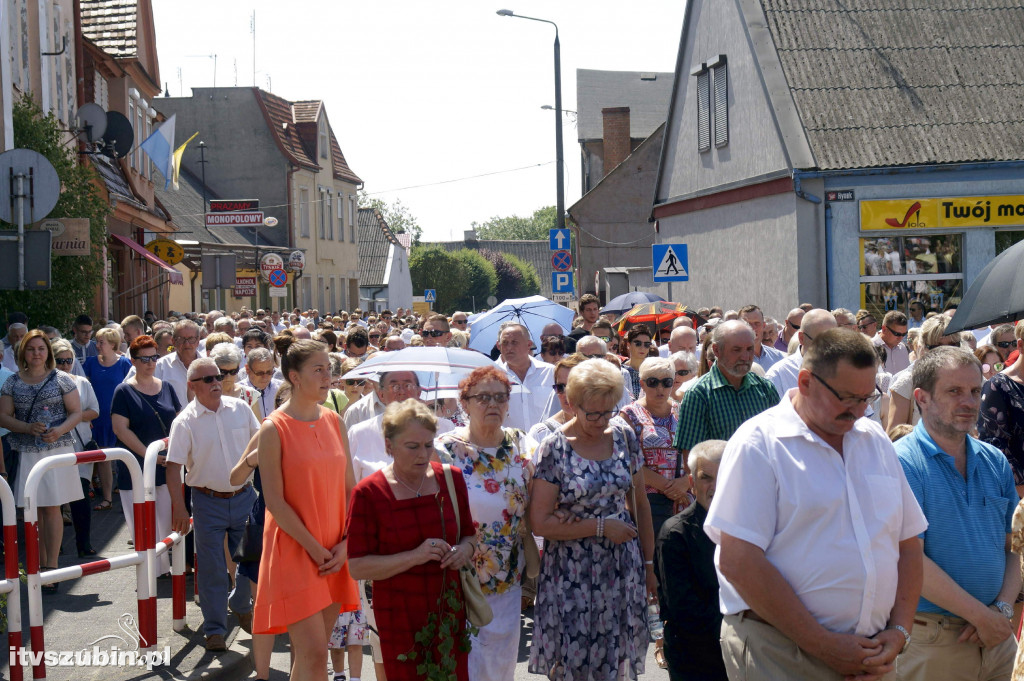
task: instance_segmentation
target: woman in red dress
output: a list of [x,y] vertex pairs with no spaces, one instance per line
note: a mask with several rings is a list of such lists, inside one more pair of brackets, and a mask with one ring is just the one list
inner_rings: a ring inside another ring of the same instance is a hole
[[[433,460],[437,418],[421,403],[413,399],[388,406],[383,418],[385,445],[394,462],[358,483],[354,490],[347,534],[350,573],[354,578],[373,580],[373,611],[375,615],[388,681],[412,681],[423,677],[415,672],[418,665],[430,660],[443,664],[454,659],[456,676],[459,681],[467,681],[468,633],[458,570],[469,563],[474,552],[476,532],[468,502],[468,493],[460,470],[451,469],[462,526],[458,526],[441,464]],[[433,612],[440,614],[441,628],[454,633],[437,635],[429,645],[417,645],[415,638]],[[451,608],[445,595],[454,592],[457,608]],[[398,659],[411,654],[411,659]]]

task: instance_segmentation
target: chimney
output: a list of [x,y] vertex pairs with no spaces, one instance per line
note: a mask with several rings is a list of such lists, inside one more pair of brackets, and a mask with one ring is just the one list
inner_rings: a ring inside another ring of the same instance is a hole
[[609,107],[602,109],[603,123],[603,170],[605,176],[627,157],[631,152],[630,123],[630,107]]

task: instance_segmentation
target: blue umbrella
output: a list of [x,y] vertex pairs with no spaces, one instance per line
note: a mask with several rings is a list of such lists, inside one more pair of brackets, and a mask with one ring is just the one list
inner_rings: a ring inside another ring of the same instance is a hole
[[497,341],[499,329],[503,323],[513,321],[522,324],[529,330],[531,339],[539,348],[541,344],[541,332],[543,327],[553,322],[558,323],[562,328],[564,333],[569,333],[575,315],[573,311],[540,295],[517,299],[508,299],[471,322],[469,348],[484,353],[490,353]]
[[616,297],[609,301],[601,311],[602,314],[611,314],[620,315],[630,310],[637,305],[652,302],[664,301],[665,299],[656,294],[642,291],[634,291]]

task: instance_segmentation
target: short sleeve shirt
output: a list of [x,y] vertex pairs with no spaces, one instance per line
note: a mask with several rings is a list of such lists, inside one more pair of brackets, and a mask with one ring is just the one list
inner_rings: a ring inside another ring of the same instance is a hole
[[672,446],[681,451],[692,449],[696,444],[711,439],[728,440],[740,425],[748,419],[779,403],[780,397],[773,384],[752,372],[747,373],[739,390],[734,389],[717,367],[713,368],[686,391],[680,404],[678,424]]
[[[51,426],[59,425],[68,417],[64,403],[64,395],[78,389],[71,375],[55,369],[37,384],[26,384],[17,373],[9,376],[0,389],[0,393],[11,397],[14,404],[14,418],[25,423],[47,422]],[[74,439],[70,432],[64,434],[53,443],[38,444],[35,435],[11,432],[8,437],[11,448],[21,452],[37,452],[63,447],[74,447]]]

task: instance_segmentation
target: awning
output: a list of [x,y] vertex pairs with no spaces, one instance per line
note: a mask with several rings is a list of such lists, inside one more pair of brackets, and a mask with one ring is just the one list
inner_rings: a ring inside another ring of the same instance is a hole
[[130,248],[147,260],[165,271],[171,284],[183,285],[184,281],[182,273],[177,270],[147,250],[141,245],[131,239],[115,234],[110,235]]

